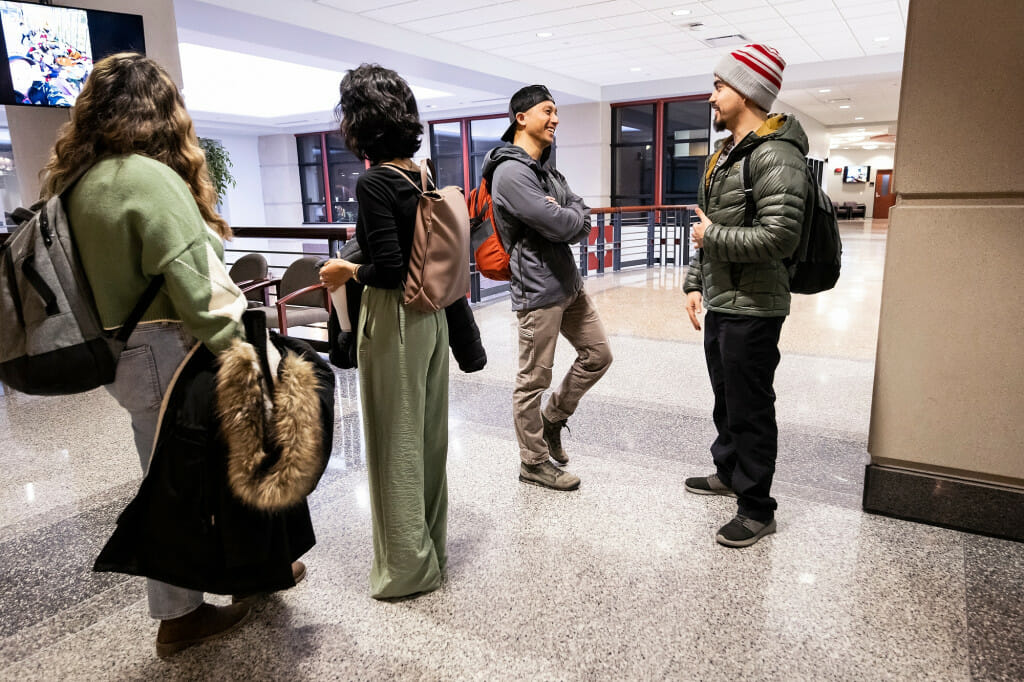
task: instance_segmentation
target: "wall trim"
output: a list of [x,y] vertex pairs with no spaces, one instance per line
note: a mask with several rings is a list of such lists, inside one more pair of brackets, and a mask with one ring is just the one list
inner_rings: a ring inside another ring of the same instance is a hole
[[1024,542],[1024,527],[1019,521],[1024,518],[1024,488],[1001,486],[927,472],[915,471],[875,464],[867,464],[866,469],[862,505],[865,512],[998,538]]

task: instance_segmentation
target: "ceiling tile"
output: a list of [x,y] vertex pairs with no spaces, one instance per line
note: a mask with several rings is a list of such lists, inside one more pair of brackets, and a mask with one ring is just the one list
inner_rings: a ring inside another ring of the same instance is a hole
[[494,3],[486,0],[454,0],[446,1],[443,5],[427,0],[416,0],[411,2],[404,2],[400,4],[387,6],[378,4],[374,9],[361,13],[365,17],[384,22],[398,25],[429,18],[433,18],[486,6]]
[[784,17],[791,17],[803,14],[818,12],[822,10],[823,6],[828,6],[830,3],[825,0],[769,0],[769,4],[777,9],[778,13]]
[[380,8],[406,4],[412,4],[413,0],[314,0],[315,3],[352,13],[360,13],[373,10]]

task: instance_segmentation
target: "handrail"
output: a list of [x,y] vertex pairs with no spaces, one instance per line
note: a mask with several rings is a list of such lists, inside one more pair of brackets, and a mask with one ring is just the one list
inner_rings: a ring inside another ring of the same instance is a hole
[[234,236],[241,237],[270,238],[308,238],[346,241],[355,235],[355,225],[343,226],[297,225],[295,226],[237,227],[232,228]]
[[609,207],[590,208],[591,215],[602,213],[612,213],[658,211],[693,209],[697,207],[694,203],[690,205],[659,205],[637,206]]

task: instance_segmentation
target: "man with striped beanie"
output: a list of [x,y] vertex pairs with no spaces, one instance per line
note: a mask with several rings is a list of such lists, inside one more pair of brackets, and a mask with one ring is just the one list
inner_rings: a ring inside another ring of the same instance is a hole
[[808,189],[805,169],[808,140],[798,121],[790,114],[769,114],[781,86],[785,62],[775,49],[752,43],[723,56],[715,70],[714,90],[710,98],[716,131],[728,130],[732,135],[720,141],[707,161],[698,192],[698,223],[692,229],[692,241],[699,248],[697,261],[690,264],[684,285],[687,311],[694,329],[701,330],[699,315],[705,307],[704,351],[714,395],[713,419],[718,433],[710,448],[716,471],[709,476],[686,479],[685,488],[692,493],[736,497],[738,514],[715,534],[717,542],[728,547],[747,547],[776,530],[775,513],[777,504],[770,494],[777,452],[774,376],[780,357],[778,346],[782,325],[790,309],[789,270],[786,262],[799,244]]

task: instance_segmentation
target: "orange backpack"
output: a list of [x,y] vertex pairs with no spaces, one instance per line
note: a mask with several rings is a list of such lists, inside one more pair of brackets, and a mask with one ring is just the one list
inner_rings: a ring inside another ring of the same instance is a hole
[[478,187],[471,191],[467,200],[470,214],[470,234],[471,248],[474,254],[477,270],[486,278],[496,281],[509,281],[511,276],[509,264],[510,258],[495,227],[492,201],[489,189],[489,181],[484,177]]

